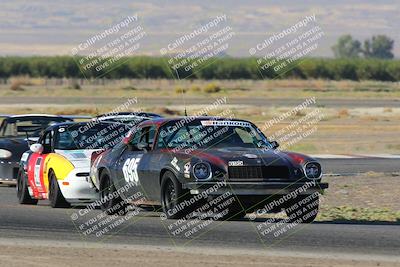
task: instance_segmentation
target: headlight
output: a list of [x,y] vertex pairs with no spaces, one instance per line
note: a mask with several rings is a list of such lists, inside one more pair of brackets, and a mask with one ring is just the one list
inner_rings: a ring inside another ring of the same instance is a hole
[[12,156],[12,152],[8,150],[2,149],[0,149],[0,158],[4,159],[8,159],[9,158]]
[[212,174],[211,170],[211,166],[208,163],[202,162],[198,163],[196,163],[193,167],[193,173],[194,175],[197,180],[205,180],[211,178]]
[[304,168],[304,172],[307,178],[312,179],[317,179],[321,177],[322,173],[321,165],[319,163],[315,162],[309,162],[305,164]]

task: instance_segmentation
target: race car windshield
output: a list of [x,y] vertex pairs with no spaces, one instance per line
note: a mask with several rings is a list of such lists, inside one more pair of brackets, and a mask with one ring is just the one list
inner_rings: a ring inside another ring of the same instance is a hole
[[179,127],[176,127],[176,122],[165,125],[160,131],[158,142],[158,148],[177,148],[181,149],[194,148],[201,148],[202,149],[214,147],[229,147],[252,148],[265,148],[271,146],[265,137],[258,128],[249,122],[235,121],[224,121],[220,120],[215,121],[207,120],[203,121],[197,120]]
[[26,117],[24,118],[13,118],[6,121],[8,122],[4,124],[4,128],[0,130],[3,136],[15,137],[28,135],[30,137],[39,137],[42,131],[51,125],[63,122],[72,121],[68,118],[46,117]]
[[120,142],[130,128],[120,123],[101,123],[92,125],[88,124],[82,124],[62,127],[58,128],[55,138],[54,148],[61,150],[95,149],[106,149],[111,147]]

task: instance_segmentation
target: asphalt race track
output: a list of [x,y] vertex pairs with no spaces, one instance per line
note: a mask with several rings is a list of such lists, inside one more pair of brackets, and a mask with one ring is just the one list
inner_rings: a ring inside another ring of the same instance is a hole
[[377,157],[363,158],[354,158],[342,159],[338,158],[332,159],[325,159],[316,157],[323,167],[323,172],[326,174],[349,175],[353,175],[371,172],[390,174],[393,173],[400,173],[400,159],[381,158]]
[[353,253],[387,255],[399,256],[400,248],[400,225],[364,225],[321,223],[301,226],[301,229],[289,237],[285,237],[277,242],[265,240],[261,241],[254,228],[254,224],[262,223],[262,219],[254,222],[248,220],[223,222],[218,225],[215,229],[192,241],[182,238],[171,237],[163,226],[157,212],[144,212],[136,218],[136,222],[123,226],[121,231],[117,233],[98,240],[94,237],[87,239],[78,232],[70,217],[71,209],[52,209],[43,202],[34,207],[18,205],[15,194],[15,188],[0,187],[0,236],[8,238],[41,239],[75,241],[92,241],[111,242],[123,244],[159,245],[172,246],[177,245],[204,246],[251,249],[278,249],[298,251],[312,251],[316,253],[325,253],[329,252],[336,253]]
[[[261,236],[256,227],[266,220],[259,218],[253,221],[246,219],[235,221],[215,222],[210,229],[193,238],[187,238],[183,236],[172,236],[166,226],[175,222],[174,220],[161,220],[158,212],[144,211],[133,217],[122,225],[114,233],[107,233],[99,237],[93,235],[85,236],[77,227],[70,215],[78,212],[81,208],[63,209],[53,209],[47,205],[47,201],[41,201],[38,206],[18,205],[14,187],[1,186],[0,191],[0,238],[12,238],[28,240],[50,240],[104,242],[112,244],[150,245],[163,246],[206,247],[231,248],[257,250],[266,250],[311,252],[316,254],[331,253],[357,254],[373,256],[398,257],[400,253],[400,224],[342,224],[330,222],[297,225],[296,230],[278,237]],[[372,158],[367,166],[378,166]],[[346,160],[337,160],[334,164],[345,164]],[[343,168],[342,171],[347,172],[353,168],[350,163],[350,169]],[[94,210],[92,214],[99,214],[100,210]],[[329,168],[338,166],[327,164]],[[364,166],[363,171],[369,169]]]

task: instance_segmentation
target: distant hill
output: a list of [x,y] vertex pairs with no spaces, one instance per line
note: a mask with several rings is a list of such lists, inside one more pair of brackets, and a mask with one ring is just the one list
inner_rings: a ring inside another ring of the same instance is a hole
[[227,24],[235,31],[236,35],[231,41],[227,54],[235,57],[248,56],[248,49],[275,32],[281,31],[307,15],[316,14],[317,22],[323,30],[325,34],[313,56],[332,57],[331,47],[340,35],[349,33],[361,40],[376,34],[385,34],[395,39],[395,55],[400,58],[400,38],[398,29],[400,28],[400,1],[375,1],[371,0],[357,1],[334,1],[326,0],[314,1],[308,0],[302,1],[292,0],[270,1],[258,0],[240,1],[236,0],[228,1],[203,0],[141,1],[142,2],[126,0],[110,1],[103,0],[89,1],[72,0],[68,1],[38,0],[34,1],[26,0],[1,0],[0,11],[0,55],[43,55],[70,54],[71,48],[95,34],[100,32],[129,15],[138,14],[140,23],[148,35],[143,39],[139,53],[150,55],[160,55],[159,49],[183,34],[190,32],[219,14],[226,14],[228,18]]

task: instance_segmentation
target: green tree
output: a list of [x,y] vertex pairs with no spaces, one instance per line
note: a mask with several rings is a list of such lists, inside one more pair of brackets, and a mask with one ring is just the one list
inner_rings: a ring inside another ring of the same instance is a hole
[[337,44],[332,47],[335,57],[340,58],[355,58],[359,57],[362,51],[361,47],[361,43],[357,40],[354,40],[351,35],[342,35],[338,40]]
[[384,35],[376,35],[378,36],[373,36],[371,40],[365,40],[364,45],[363,53],[366,58],[373,58],[388,59],[392,59],[394,56],[392,52],[394,42],[395,41]]

